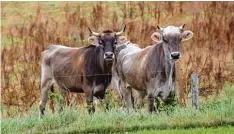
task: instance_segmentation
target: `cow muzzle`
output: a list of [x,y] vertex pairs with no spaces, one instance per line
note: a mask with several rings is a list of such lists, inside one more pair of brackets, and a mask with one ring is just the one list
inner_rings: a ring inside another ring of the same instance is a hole
[[104,60],[107,61],[112,62],[113,61],[115,57],[113,52],[105,52],[104,56]]
[[180,58],[181,56],[180,52],[172,52],[170,55],[170,59],[172,60],[176,60]]

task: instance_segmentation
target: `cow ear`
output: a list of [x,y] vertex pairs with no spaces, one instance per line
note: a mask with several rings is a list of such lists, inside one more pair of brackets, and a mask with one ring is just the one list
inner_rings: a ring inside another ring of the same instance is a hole
[[188,30],[184,31],[181,35],[182,35],[182,41],[185,41],[191,39],[193,36],[193,32],[192,32]]
[[157,32],[156,32],[151,35],[151,39],[156,42],[160,42],[161,40],[161,34]]
[[118,45],[121,45],[127,42],[128,41],[126,37],[124,36],[119,36],[118,39]]
[[96,36],[92,36],[88,38],[88,41],[90,44],[98,46],[98,40]]

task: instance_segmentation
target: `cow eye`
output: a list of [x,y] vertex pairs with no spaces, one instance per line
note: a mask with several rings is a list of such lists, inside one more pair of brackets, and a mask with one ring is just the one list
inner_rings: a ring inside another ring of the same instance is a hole
[[102,45],[103,43],[103,41],[101,40],[99,40],[99,44]]
[[168,43],[168,42],[167,38],[163,36],[163,41],[167,43]]
[[181,37],[179,41],[180,41],[181,43],[182,39]]

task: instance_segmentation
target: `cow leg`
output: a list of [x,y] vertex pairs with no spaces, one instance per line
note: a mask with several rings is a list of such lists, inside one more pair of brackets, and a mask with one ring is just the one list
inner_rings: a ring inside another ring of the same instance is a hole
[[102,108],[104,108],[104,111],[109,110],[109,106],[108,101],[105,97],[106,93],[107,94],[106,90],[106,86],[101,84],[102,85],[95,85],[93,89],[94,92],[93,96],[95,96],[100,102]]
[[[52,98],[50,103],[49,106],[52,111],[53,114],[55,110],[54,106],[55,104],[55,101],[52,99],[54,98]],[[54,86],[52,85],[50,90],[51,90],[52,93],[54,93]]]
[[60,86],[59,84],[59,91],[60,95],[59,100],[59,107],[58,111],[61,112],[63,111],[65,105],[69,103],[69,93],[70,93],[68,89],[64,86]]
[[107,99],[105,98],[101,99],[99,99],[102,107],[103,107],[105,112],[107,112],[109,109],[109,103]]
[[154,95],[150,93],[151,94],[148,94],[147,98],[148,96],[148,111],[151,113],[155,111],[156,110],[154,104],[155,99]]
[[46,78],[48,79],[42,79],[41,86],[42,84],[41,96],[39,108],[39,117],[42,118],[44,114],[45,107],[48,99],[48,91],[51,87],[53,84],[53,80],[50,78]]
[[89,114],[91,114],[95,112],[95,109],[93,101],[93,97],[94,93],[93,95],[93,89],[91,87],[87,86],[88,87],[83,87],[86,97],[86,100]]
[[136,91],[135,89],[136,96],[135,97],[135,101],[134,101],[136,108],[141,108],[144,104],[144,102],[143,101],[146,94],[144,91]]
[[106,113],[109,109],[109,101],[107,100],[108,99],[104,97],[106,96],[101,96],[103,97],[98,97],[98,98],[100,101],[102,108],[104,108],[104,110]]
[[126,84],[121,85],[122,88],[126,88],[121,90],[124,92],[124,99],[127,104],[127,108],[129,112],[130,109],[133,109],[132,98],[132,87]]

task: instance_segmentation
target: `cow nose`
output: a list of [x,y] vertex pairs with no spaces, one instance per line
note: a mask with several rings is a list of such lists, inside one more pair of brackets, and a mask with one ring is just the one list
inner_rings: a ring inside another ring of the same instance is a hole
[[180,52],[172,52],[170,55],[171,59],[179,59],[181,56]]
[[105,55],[105,57],[109,57],[107,58],[111,57],[112,59],[113,55],[113,52],[106,52]]

